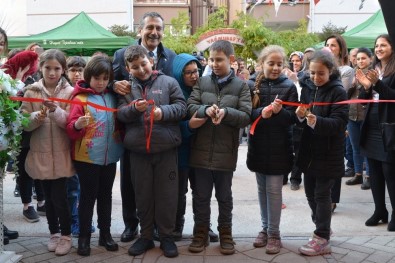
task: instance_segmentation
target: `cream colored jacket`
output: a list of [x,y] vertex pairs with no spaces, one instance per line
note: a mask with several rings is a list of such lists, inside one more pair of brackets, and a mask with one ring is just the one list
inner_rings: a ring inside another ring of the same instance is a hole
[[[25,168],[27,172],[33,179],[50,180],[57,179],[63,177],[72,177],[75,173],[70,154],[70,142],[65,130],[70,104],[64,103],[58,103],[58,106],[54,112],[47,112],[47,116],[43,122],[35,120],[35,116],[40,113],[43,103],[39,102],[23,102],[21,106],[21,111],[30,114],[28,127],[24,127],[26,131],[32,131],[30,143],[30,150],[27,156],[25,164]],[[65,78],[62,77],[52,94],[44,87],[42,79],[26,88],[24,98],[39,98],[46,99],[50,97],[54,97],[64,99],[71,99],[73,88],[69,84]]]

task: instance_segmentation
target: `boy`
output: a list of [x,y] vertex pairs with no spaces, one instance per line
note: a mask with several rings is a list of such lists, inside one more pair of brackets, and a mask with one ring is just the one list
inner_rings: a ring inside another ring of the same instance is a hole
[[125,63],[130,75],[131,93],[120,97],[118,105],[118,119],[126,125],[126,131],[124,145],[130,152],[131,176],[136,195],[136,204],[141,227],[141,236],[128,250],[129,254],[133,256],[139,255],[154,247],[153,237],[154,221],[158,228],[161,243],[160,247],[166,257],[174,257],[178,256],[177,248],[172,238],[172,232],[175,226],[175,219],[177,208],[178,182],[177,155],[177,147],[181,142],[181,135],[178,122],[186,115],[186,103],[181,90],[176,80],[152,69],[152,64],[144,47],[138,46],[128,46],[125,52]]
[[195,168],[195,192],[193,196],[195,207],[195,235],[188,249],[192,252],[201,252],[208,243],[208,234],[210,222],[210,201],[213,187],[214,185],[219,208],[218,227],[220,239],[220,252],[226,255],[233,254],[235,250],[232,235],[232,213],[233,205],[231,188],[233,172],[236,168],[238,148],[239,129],[247,126],[250,121],[250,114],[252,109],[250,91],[246,83],[235,76],[235,72],[231,69],[231,65],[234,60],[234,50],[232,44],[227,41],[221,40],[216,42],[211,46],[209,59],[212,63],[213,72],[211,76],[202,77],[198,86],[195,86],[188,100],[188,113],[191,117],[196,113],[197,118],[209,117],[207,121],[198,129],[195,136],[192,140],[191,148],[190,165]]

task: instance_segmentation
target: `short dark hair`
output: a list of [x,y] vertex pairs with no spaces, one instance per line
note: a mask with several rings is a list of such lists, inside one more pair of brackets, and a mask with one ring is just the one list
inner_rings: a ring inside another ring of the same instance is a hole
[[160,18],[162,20],[162,24],[163,30],[165,26],[164,24],[164,20],[162,16],[159,13],[155,12],[147,12],[145,13],[144,13],[140,21],[139,28],[140,29],[142,29],[144,27],[145,23],[145,18],[149,17],[152,18]]
[[357,48],[357,52],[356,54],[360,53],[364,53],[365,54],[371,58],[373,57],[373,53],[372,52],[369,48],[365,47],[359,47],[361,48]]
[[223,40],[217,40],[219,41],[215,41],[210,47],[209,50],[212,51],[222,51],[228,58],[232,55],[234,55],[234,50],[233,46],[229,41]]
[[84,70],[84,79],[86,83],[90,83],[92,77],[95,76],[99,76],[104,73],[105,74],[109,77],[109,81],[112,81],[114,78],[113,70],[111,61],[108,57],[104,56],[93,56],[88,62]]
[[143,58],[148,57],[148,52],[145,48],[140,45],[134,45],[126,48],[124,55],[125,65],[127,62],[131,62],[139,58]]
[[85,68],[86,64],[87,64],[84,58],[80,56],[72,56],[67,59],[67,69],[71,68],[72,67],[80,67]]

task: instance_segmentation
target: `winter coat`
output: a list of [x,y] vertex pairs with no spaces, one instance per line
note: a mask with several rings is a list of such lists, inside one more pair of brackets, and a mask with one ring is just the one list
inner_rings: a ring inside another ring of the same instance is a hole
[[[367,91],[362,88],[359,97],[361,99],[372,99],[372,91],[378,92],[380,100],[395,100],[395,74],[393,75],[387,76],[377,82],[375,86]],[[395,103],[378,103],[379,119],[379,126],[384,123],[395,123]],[[361,148],[364,148],[364,143],[366,139],[367,133],[369,132],[366,119],[369,117],[369,113],[371,109],[371,103],[368,103],[366,110],[365,119],[363,123],[362,123],[360,140]],[[384,134],[382,130],[381,130],[383,142],[386,140],[390,141],[395,142],[395,134]],[[388,161],[394,162],[395,158],[395,151],[387,149],[386,152],[391,154],[391,156],[387,156]],[[367,151],[370,149],[362,149]]]
[[151,76],[150,83],[143,87],[136,79],[131,78],[131,93],[124,96],[119,96],[118,105],[118,119],[126,125],[126,131],[124,141],[124,145],[129,151],[140,153],[147,153],[146,144],[146,135],[150,127],[149,114],[153,106],[151,104],[145,113],[139,112],[134,105],[129,104],[139,99],[154,100],[156,107],[160,107],[162,111],[162,119],[153,122],[150,149],[149,153],[156,153],[165,151],[177,147],[181,142],[181,134],[179,126],[179,121],[181,121],[186,114],[186,102],[181,90],[177,82],[174,78],[167,76],[160,72],[154,72]]
[[[30,142],[30,149],[25,162],[25,167],[26,171],[33,179],[50,180],[66,177],[72,177],[75,173],[70,154],[70,141],[65,131],[70,104],[63,102],[59,102],[58,106],[54,112],[47,112],[47,116],[43,122],[39,122],[35,120],[36,115],[40,113],[43,106],[42,102],[22,102],[21,109],[22,112],[30,113],[28,126],[24,129],[27,131],[32,131]],[[53,97],[67,100],[71,98],[73,89],[64,77],[62,76],[52,95],[43,84],[43,79],[27,87],[24,96],[26,98],[35,98],[46,99]]]
[[[161,71],[163,73],[168,76],[173,76],[172,64],[176,54],[175,52],[167,48],[160,42],[157,48],[158,59],[155,66],[155,70]],[[114,54],[113,66],[114,74],[114,80],[129,80],[129,73],[126,69],[124,55],[125,51],[127,47],[117,50]],[[137,45],[141,45],[141,40],[140,38]]]
[[[341,105],[331,104],[324,106],[312,106],[311,113],[317,116],[317,120],[314,129],[308,127],[306,119],[301,123],[297,121],[303,129],[299,153],[296,164],[306,175],[323,176],[334,178],[338,178],[344,176],[344,150],[345,132],[348,119],[348,105]],[[305,80],[300,82],[302,87],[301,99],[301,103],[308,104],[312,102],[330,102],[332,103],[347,100],[347,95],[340,79],[336,76],[331,76],[330,81],[321,87],[315,87],[307,74]]]
[[[182,138],[182,142],[178,149],[178,166],[181,168],[188,168],[189,166],[190,149],[191,137],[195,132],[197,130],[189,128],[189,119],[190,119],[187,115],[183,120],[179,122]],[[195,56],[183,53],[176,56],[173,62],[173,74],[175,78],[178,82],[180,86],[186,100],[188,99],[192,91],[193,87],[189,87],[185,85],[184,80],[183,71],[187,64],[188,64],[192,61],[195,61],[199,69],[201,69],[201,65]]]
[[215,104],[220,108],[224,108],[226,112],[224,117],[219,125],[214,125],[209,118],[201,127],[197,129],[196,135],[192,137],[190,164],[193,167],[224,171],[234,171],[236,168],[239,143],[239,130],[250,123],[250,115],[252,107],[250,91],[246,83],[235,76],[234,71],[226,82],[219,84],[215,75],[207,76],[201,78],[198,85],[195,86],[188,100],[188,115],[191,116],[196,112],[198,118],[206,118],[205,109]]
[[[249,134],[247,160],[247,167],[252,171],[262,173],[268,175],[286,175],[291,171],[293,163],[292,125],[295,123],[295,113],[296,107],[286,106],[284,105],[278,114],[273,114],[271,118],[265,119],[261,118],[255,128],[254,136]],[[278,94],[278,99],[288,102],[297,102],[298,98],[297,89],[293,82],[282,74],[278,79],[274,80],[264,79],[261,83],[259,90],[260,106],[252,111],[252,120],[253,122],[261,115],[263,108],[271,104]]]
[[[116,118],[116,113],[97,109],[89,105],[72,104],[67,125],[66,130],[72,142],[71,147],[71,155],[73,160],[100,165],[107,165],[118,161],[123,152],[122,138],[120,126]],[[89,102],[110,108],[117,108],[117,104],[115,96],[106,90],[102,93],[98,93],[91,89],[83,79],[76,83],[73,95],[73,101],[80,102]],[[81,130],[77,130],[74,125],[78,118],[87,114],[88,112],[91,117],[90,124]]]

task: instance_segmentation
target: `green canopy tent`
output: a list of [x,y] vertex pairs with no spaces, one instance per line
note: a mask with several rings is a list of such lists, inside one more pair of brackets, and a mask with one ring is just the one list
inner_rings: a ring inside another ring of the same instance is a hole
[[378,35],[387,33],[387,30],[383,15],[382,10],[379,10],[367,20],[359,25],[349,30],[342,34],[347,44],[347,48],[356,48],[363,47],[374,48],[374,42]]
[[32,42],[36,42],[45,49],[56,48],[62,50],[68,55],[76,55],[87,56],[92,55],[95,51],[100,51],[109,55],[113,55],[116,50],[135,43],[134,39],[130,37],[118,37],[101,26],[88,16],[85,12],[82,12],[62,25],[58,27],[48,31],[34,35],[23,37],[9,37],[8,42],[9,49],[16,48],[24,48]]

